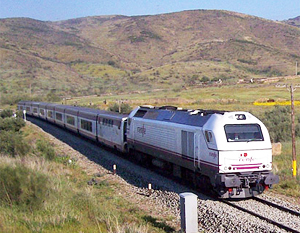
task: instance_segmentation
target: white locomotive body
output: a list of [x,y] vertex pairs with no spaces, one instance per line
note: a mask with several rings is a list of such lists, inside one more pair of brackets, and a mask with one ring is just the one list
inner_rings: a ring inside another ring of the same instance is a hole
[[130,114],[128,118],[128,147],[130,151],[151,155],[153,164],[172,171],[174,175],[188,178],[197,186],[203,178],[207,178],[217,193],[223,198],[243,198],[257,195],[273,184],[278,182],[278,176],[271,174],[272,164],[272,150],[268,132],[264,125],[255,117],[249,113],[243,112],[229,112],[194,110],[181,110],[171,107],[160,108],[148,107],[139,107]]

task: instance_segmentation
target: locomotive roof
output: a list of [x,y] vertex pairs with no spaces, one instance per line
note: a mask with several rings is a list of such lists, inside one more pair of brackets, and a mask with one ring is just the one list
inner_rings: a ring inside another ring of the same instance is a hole
[[141,106],[134,116],[135,117],[139,117],[145,119],[155,120],[160,121],[169,122],[194,126],[202,127],[208,120],[212,115],[213,114],[220,114],[224,115],[225,111],[211,110],[205,110],[201,109],[193,110],[186,110],[171,106],[155,107],[148,107]]

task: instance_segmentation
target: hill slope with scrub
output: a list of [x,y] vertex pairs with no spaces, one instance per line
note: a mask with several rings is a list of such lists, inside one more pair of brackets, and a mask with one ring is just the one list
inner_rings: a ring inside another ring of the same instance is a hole
[[176,89],[191,86],[200,85],[204,82],[223,80],[223,82],[236,83],[238,79],[252,79],[264,77],[281,76],[294,74],[296,60],[300,58],[300,29],[288,24],[237,13],[225,11],[195,10],[167,14],[129,17],[125,16],[99,16],[82,18],[53,22],[46,22],[25,18],[16,18],[0,19],[0,89],[3,99],[9,94],[46,96],[50,98],[54,95],[81,95],[128,92],[136,90],[147,90],[170,88]]

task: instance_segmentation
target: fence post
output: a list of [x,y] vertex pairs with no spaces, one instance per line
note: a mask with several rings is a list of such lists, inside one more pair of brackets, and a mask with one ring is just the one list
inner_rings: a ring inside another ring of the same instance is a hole
[[187,193],[182,193],[178,196],[180,196],[180,206],[181,214],[180,212],[181,218],[181,231],[184,233],[197,233],[198,231],[198,217],[197,206],[198,208],[197,199],[197,195],[191,193],[185,192]]

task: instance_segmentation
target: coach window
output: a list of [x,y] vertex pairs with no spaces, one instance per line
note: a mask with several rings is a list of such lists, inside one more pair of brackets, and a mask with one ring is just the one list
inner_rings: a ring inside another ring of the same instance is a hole
[[53,118],[53,112],[52,111],[48,111],[48,114],[47,114],[49,118]]
[[44,109],[40,109],[40,113],[43,117],[45,114],[45,113]]
[[107,119],[103,118],[102,123],[104,125],[109,127],[113,127],[113,120],[109,119]]
[[74,125],[75,125],[75,118],[71,116],[67,116],[66,118],[67,124]]
[[33,113],[37,113],[38,112],[37,108],[33,108]]
[[81,119],[81,128],[88,131],[92,132],[92,122]]
[[62,114],[60,113],[56,113],[56,120],[61,121],[62,121]]
[[121,121],[117,121],[116,123],[119,130],[121,127]]
[[26,111],[29,112],[30,112],[30,107],[26,107]]

